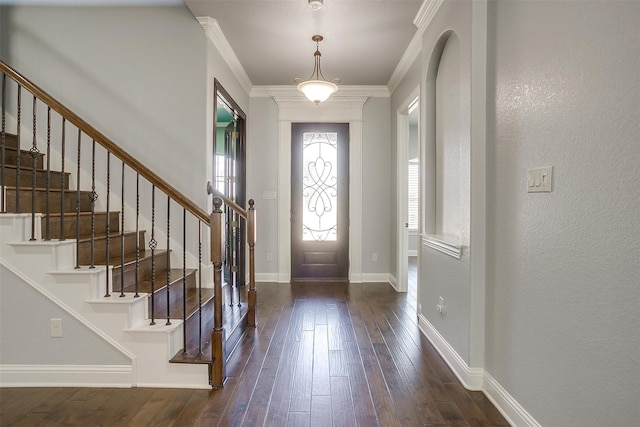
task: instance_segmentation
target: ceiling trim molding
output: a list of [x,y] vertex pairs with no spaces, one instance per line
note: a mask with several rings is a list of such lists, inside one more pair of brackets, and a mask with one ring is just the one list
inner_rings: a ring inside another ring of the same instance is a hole
[[422,5],[417,14],[414,20],[414,24],[418,27],[418,34],[422,35],[440,7],[444,0],[425,0]]
[[197,17],[196,18],[204,30],[206,35],[211,41],[219,52],[241,85],[248,94],[252,91],[253,85],[246,72],[223,32],[217,21],[209,16]]
[[[386,85],[340,85],[338,92],[330,97],[329,100],[337,98],[354,97],[359,97],[386,98],[390,97],[390,92]],[[299,91],[295,85],[263,85],[261,86],[253,86],[249,96],[252,98],[268,97],[289,98],[294,98],[306,99],[303,94]],[[323,104],[329,102],[326,100]]]
[[393,93],[406,74],[413,63],[420,54],[422,50],[422,36],[444,0],[425,0],[422,4],[414,20],[414,24],[418,28],[407,48],[387,83],[387,87],[390,93]]

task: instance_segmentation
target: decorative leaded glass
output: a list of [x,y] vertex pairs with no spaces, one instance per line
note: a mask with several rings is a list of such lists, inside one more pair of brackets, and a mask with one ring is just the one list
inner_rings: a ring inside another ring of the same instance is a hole
[[337,235],[337,132],[331,132],[321,133],[303,132],[303,174],[302,178],[303,194],[303,213],[302,217],[303,241],[337,241]]

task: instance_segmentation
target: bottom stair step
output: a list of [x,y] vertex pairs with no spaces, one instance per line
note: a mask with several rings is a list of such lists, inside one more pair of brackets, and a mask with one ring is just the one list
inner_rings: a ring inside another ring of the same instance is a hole
[[[213,304],[209,313],[203,309],[203,321],[201,338],[202,346],[202,353],[199,355],[198,340],[198,315],[192,315],[187,321],[187,352],[180,351],[169,361],[172,363],[181,363],[200,364],[213,362],[211,344],[211,333],[213,329]],[[248,305],[245,297],[243,296],[240,308],[235,303],[232,307],[227,304],[223,304],[223,317],[225,333],[225,359],[229,359],[228,358],[242,338],[247,327],[247,319]],[[189,325],[191,319],[193,319],[194,328]],[[224,290],[228,293],[230,288],[227,286]],[[246,294],[243,289],[242,294]],[[205,323],[205,319],[210,320]]]

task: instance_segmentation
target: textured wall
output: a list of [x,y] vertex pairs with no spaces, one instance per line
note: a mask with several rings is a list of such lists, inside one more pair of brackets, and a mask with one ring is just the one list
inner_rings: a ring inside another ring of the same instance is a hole
[[[424,132],[422,166],[425,178],[423,192],[424,215],[427,233],[437,234],[437,217],[437,184],[436,180],[437,158],[436,142],[438,129],[443,129],[442,137],[458,140],[460,150],[456,151],[461,165],[466,162],[466,168],[456,168],[453,172],[444,170],[445,177],[451,184],[447,189],[451,199],[440,199],[440,203],[449,202],[449,207],[459,215],[457,222],[449,220],[448,224],[456,224],[457,233],[464,247],[462,259],[456,259],[426,246],[422,247],[420,263],[419,302],[422,306],[422,313],[464,360],[469,363],[470,281],[469,270],[471,254],[469,248],[469,206],[470,202],[469,181],[470,114],[470,96],[471,2],[444,2],[423,35],[422,46],[423,88],[422,94],[426,97],[421,104],[426,107],[421,116],[424,120]],[[445,66],[444,75],[450,66],[455,69],[449,69],[448,84],[456,86],[454,91],[459,101],[443,105],[444,109],[436,111],[436,72],[446,40],[454,40],[457,59]],[[436,309],[439,296],[445,299],[445,314],[441,315]],[[449,117],[438,125],[444,111]],[[451,215],[450,211],[442,210],[440,215]],[[458,197],[454,210],[453,195]],[[447,172],[456,176],[446,176]],[[459,191],[454,193],[453,187]]]
[[[503,1],[490,3],[489,42],[488,226],[487,334],[486,369],[540,424],[547,426],[570,426],[637,425],[640,418],[638,394],[640,387],[640,156],[640,31],[640,3],[611,1],[575,2],[522,2]],[[553,193],[526,193],[526,169],[546,165],[554,166]]]

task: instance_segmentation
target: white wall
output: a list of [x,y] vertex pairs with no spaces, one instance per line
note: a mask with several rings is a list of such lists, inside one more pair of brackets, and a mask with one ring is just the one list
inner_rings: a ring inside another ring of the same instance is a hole
[[[0,265],[0,343],[0,365],[131,365],[131,359],[120,352],[77,320],[2,265]],[[50,319],[62,319],[63,338],[50,338]]]
[[[501,1],[490,3],[489,71],[488,232],[486,369],[542,426],[568,426],[637,425],[640,418],[638,391],[640,387],[640,147],[640,31],[640,2],[612,1],[570,2],[523,2]],[[554,166],[553,193],[526,193],[526,169],[547,165]]]

